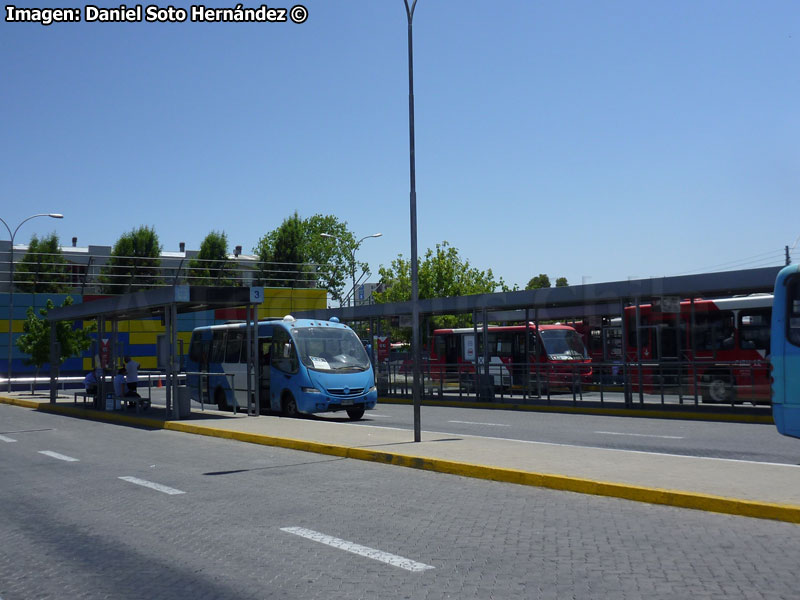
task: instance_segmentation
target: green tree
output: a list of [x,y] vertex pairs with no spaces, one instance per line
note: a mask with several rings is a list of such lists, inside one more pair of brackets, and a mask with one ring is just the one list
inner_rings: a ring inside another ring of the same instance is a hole
[[14,278],[18,288],[22,291],[32,293],[62,293],[68,289],[69,277],[68,269],[69,265],[60,248],[59,239],[55,232],[41,239],[33,235],[29,244],[28,249],[21,262],[15,268],[15,274]]
[[333,299],[341,303],[347,295],[352,292],[352,278],[362,272],[369,274],[369,264],[356,261],[355,254],[358,248],[354,234],[347,228],[347,222],[339,221],[336,216],[317,214],[305,220],[306,244],[309,259],[314,265],[316,277],[319,285],[327,289]]
[[555,287],[567,287],[569,286],[568,281],[566,277],[558,277],[556,281]]
[[[282,225],[264,235],[254,249],[261,263],[260,277],[264,285],[271,286],[313,287],[317,285],[326,289],[334,300],[341,302],[350,288],[351,275],[360,271],[369,272],[367,263],[353,262],[356,243],[354,235],[347,227],[347,223],[332,215],[317,214],[302,220],[296,212],[293,216],[284,221]],[[291,272],[293,276],[287,276],[287,272]]]
[[202,241],[197,257],[189,262],[189,280],[192,285],[217,285],[230,286],[235,284],[233,278],[233,267],[228,257],[228,244],[227,235],[223,232],[211,231]]
[[[31,357],[24,362],[36,366],[37,377],[41,367],[50,362],[50,340],[51,322],[44,318],[55,306],[52,300],[48,299],[45,306],[38,311],[41,317],[37,316],[33,307],[28,307],[26,319],[23,325],[23,334],[17,339],[17,344],[21,351]],[[82,329],[74,329],[72,321],[58,321],[56,325],[56,339],[59,344],[59,364],[63,363],[67,358],[78,355],[89,348],[91,344],[90,332],[96,331],[96,324],[92,323]],[[70,306],[73,302],[72,297],[67,296],[61,306]]]
[[539,274],[538,276],[531,278],[525,288],[527,290],[546,288],[551,288],[551,283],[548,275],[544,274]]
[[161,246],[154,228],[144,226],[140,226],[121,236],[114,245],[108,265],[102,269],[103,294],[120,294],[135,291],[152,287],[160,282],[159,274]]
[[[440,298],[488,293],[504,288],[503,279],[496,280],[490,268],[484,271],[471,266],[468,260],[461,258],[457,249],[449,245],[446,240],[432,249],[427,250],[418,270],[419,299]],[[372,294],[378,303],[409,301],[411,296],[410,261],[399,255],[388,268],[381,266],[380,273],[383,290]],[[431,317],[433,327],[461,327],[471,325],[471,315],[443,315]],[[393,339],[404,339],[403,332],[393,332]]]
[[308,262],[305,244],[305,229],[303,223],[296,211],[293,215],[285,220],[278,228],[262,237],[256,246],[255,251],[259,258],[259,266],[258,279],[263,285],[271,287],[310,287],[313,280],[312,274]]

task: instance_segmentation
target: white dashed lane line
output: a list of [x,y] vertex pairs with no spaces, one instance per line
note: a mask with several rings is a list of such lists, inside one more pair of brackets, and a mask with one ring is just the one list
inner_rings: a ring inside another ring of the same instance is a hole
[[612,435],[623,436],[646,437],[658,438],[665,439],[685,439],[681,436],[660,435],[652,434],[645,434],[631,433],[619,432],[599,431],[595,431],[594,434]]
[[6,436],[0,435],[0,441],[9,443],[14,442],[18,441],[17,440]]
[[118,478],[127,481],[131,483],[145,487],[170,495],[184,494],[186,492],[156,483],[130,476],[122,476]]
[[399,556],[330,536],[311,530],[299,527],[285,527],[280,530],[289,533],[358,555],[362,556],[413,572],[420,572],[435,568],[435,567],[421,563]]
[[478,425],[485,426],[506,427],[510,427],[510,425],[506,424],[491,423],[483,422],[475,422],[455,420],[450,420],[449,423],[461,424]]
[[39,451],[39,453],[59,460],[70,462],[79,462],[79,459],[60,454],[52,451]]

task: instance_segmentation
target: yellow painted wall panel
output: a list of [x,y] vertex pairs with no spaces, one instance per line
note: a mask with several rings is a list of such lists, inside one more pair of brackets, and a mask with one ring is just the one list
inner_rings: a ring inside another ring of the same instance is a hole
[[157,344],[157,337],[159,334],[154,332],[150,333],[151,332],[133,333],[133,332],[129,334],[129,343],[133,345],[138,344]]

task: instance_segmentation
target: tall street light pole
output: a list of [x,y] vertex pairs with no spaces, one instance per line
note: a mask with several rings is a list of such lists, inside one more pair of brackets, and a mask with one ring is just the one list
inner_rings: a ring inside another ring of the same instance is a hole
[[415,175],[415,141],[414,118],[413,67],[413,18],[417,0],[413,0],[409,6],[409,0],[404,0],[407,15],[408,29],[409,103],[410,177],[411,281],[412,327],[412,370],[413,376],[412,391],[414,419],[414,442],[421,442],[420,408],[421,404],[420,382],[420,342],[419,319],[417,234],[416,188]]
[[[356,285],[355,276],[356,265],[355,260],[355,253],[363,241],[370,238],[377,238],[382,236],[381,232],[370,235],[364,236],[355,243],[351,251],[351,271],[352,281],[351,302],[351,306],[355,307],[355,289]],[[343,243],[342,239],[327,233],[320,233],[321,237],[333,239]]]
[[9,266],[9,302],[8,335],[7,390],[10,394],[12,387],[11,383],[12,375],[13,321],[14,268],[14,239],[20,227],[27,221],[37,217],[46,217],[62,219],[64,215],[56,213],[44,213],[30,216],[19,223],[13,232],[7,223],[1,217],[0,220],[8,231],[10,238],[10,246],[9,253],[10,257]]

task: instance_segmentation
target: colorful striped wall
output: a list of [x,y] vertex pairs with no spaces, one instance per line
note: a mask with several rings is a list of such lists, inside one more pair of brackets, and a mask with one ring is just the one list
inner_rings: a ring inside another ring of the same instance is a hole
[[[118,355],[131,355],[140,364],[142,369],[157,369],[156,349],[158,336],[166,332],[160,318],[118,321]],[[294,311],[321,309],[326,307],[327,295],[325,289],[302,289],[264,288],[265,299],[258,308],[258,319],[281,317]],[[14,342],[12,350],[12,369],[15,376],[35,373],[35,366],[25,364],[26,356],[16,347],[16,339],[22,334],[28,307],[33,307],[35,311],[45,307],[49,298],[57,306],[61,306],[67,294],[35,294],[15,293],[11,331]],[[192,330],[197,327],[245,318],[244,309],[223,309],[203,311],[178,315],[178,340],[184,344],[184,353],[187,352]],[[4,376],[8,369],[9,309],[9,294],[0,294],[0,376]],[[76,373],[90,370],[92,365],[92,350],[79,357],[68,359],[61,367],[61,373]],[[71,295],[75,304],[85,301],[81,295]],[[83,322],[74,322],[74,328],[83,328]],[[110,337],[110,328],[104,336]]]

